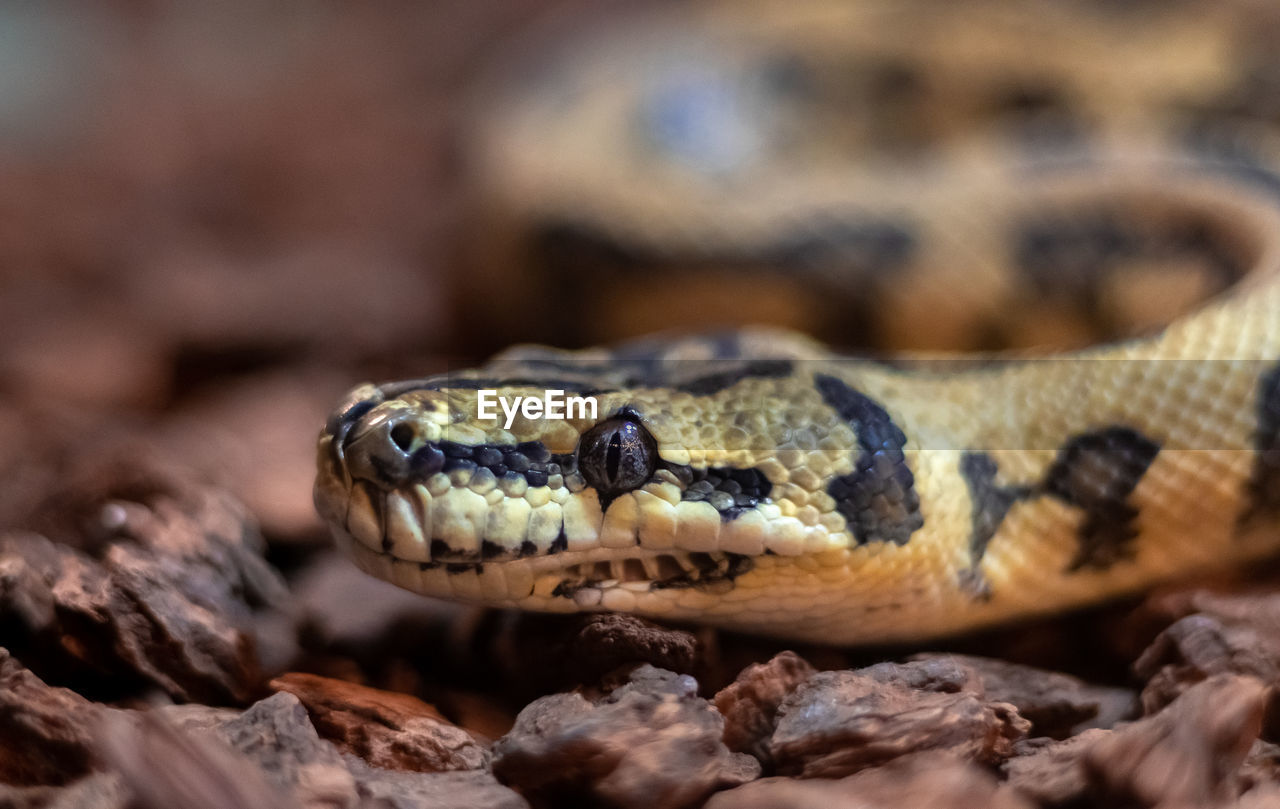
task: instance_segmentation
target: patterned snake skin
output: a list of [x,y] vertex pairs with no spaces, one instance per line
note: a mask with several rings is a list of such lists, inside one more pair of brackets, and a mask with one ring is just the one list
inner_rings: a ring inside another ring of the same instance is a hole
[[[587,340],[654,325],[706,327],[700,336],[643,338],[605,349],[511,348],[483,367],[414,381],[356,387],[333,413],[319,438],[316,504],[342,546],[364,571],[427,595],[541,611],[618,610],[812,641],[850,643],[926,638],[1095,602],[1194,571],[1255,560],[1280,549],[1280,78],[1275,14],[1261,4],[1056,2],[1008,4],[895,2],[728,4],[685,9],[607,34],[583,36],[489,100],[475,134],[487,237],[472,291],[492,322],[540,338]],[[541,398],[548,388],[597,401],[596,418],[478,417],[479,390]],[[880,348],[930,351],[855,360],[784,328],[713,328],[757,319]]]

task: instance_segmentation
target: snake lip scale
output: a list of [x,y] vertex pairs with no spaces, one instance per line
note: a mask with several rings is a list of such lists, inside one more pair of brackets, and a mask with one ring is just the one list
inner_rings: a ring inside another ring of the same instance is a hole
[[[365,572],[426,595],[538,611],[617,610],[809,641],[843,644],[917,640],[1086,605],[1209,568],[1247,564],[1280,550],[1280,169],[1280,138],[1268,124],[1229,122],[1227,151],[1184,137],[1188,125],[1157,83],[1089,107],[1091,93],[1105,95],[1089,57],[1049,44],[1032,54],[993,25],[990,49],[957,50],[923,32],[946,79],[990,58],[1012,67],[1041,58],[1090,114],[1097,136],[1033,142],[978,127],[971,136],[939,136],[928,157],[905,165],[831,163],[836,182],[754,168],[736,181],[760,193],[724,196],[726,166],[702,167],[671,131],[610,141],[633,162],[689,193],[664,196],[682,215],[653,209],[625,160],[602,164],[566,146],[554,172],[532,163],[504,162],[514,187],[544,189],[524,199],[529,218],[577,216],[575,234],[616,265],[595,267],[599,285],[628,284],[654,295],[700,295],[688,265],[777,266],[827,289],[859,329],[922,341],[952,337],[963,349],[1049,345],[1040,353],[982,351],[965,361],[931,351],[889,360],[847,357],[791,330],[760,327],[646,338],[578,352],[518,345],[478,368],[352,390],[330,417],[318,439],[315,503],[339,544]],[[579,127],[644,127],[645,115],[618,113],[677,98],[636,70],[618,77],[608,100],[582,90]],[[595,416],[479,418],[481,390],[535,398],[557,389],[596,400]],[[531,94],[495,131],[566,139]],[[870,22],[850,28],[862,49],[899,47]],[[863,297],[847,299],[831,279],[844,261]],[[713,86],[759,104],[760,84]],[[1167,68],[1190,98],[1196,71]],[[593,310],[592,289],[582,288],[584,320]],[[884,132],[862,131],[869,154]]]

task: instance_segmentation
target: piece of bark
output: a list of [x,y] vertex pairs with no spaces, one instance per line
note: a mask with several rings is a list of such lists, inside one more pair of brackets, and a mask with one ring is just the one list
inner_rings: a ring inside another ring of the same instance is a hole
[[905,756],[881,766],[838,779],[817,778],[801,779],[781,777],[765,778],[713,795],[705,805],[706,809],[773,809],[780,806],[789,809],[898,809],[902,807],[927,807],[931,809],[972,809],[977,806],[995,809],[1030,809],[1030,804],[1011,790],[1000,786],[994,777],[980,767],[945,754],[932,752]]
[[372,766],[384,769],[423,772],[481,769],[489,763],[489,752],[464,730],[450,723],[431,706],[413,696],[370,688],[343,681],[302,673],[290,673],[271,681],[270,688],[291,693],[303,703],[320,735],[336,744],[342,750],[360,757]]
[[1203,806],[1234,797],[1233,779],[1261,730],[1268,689],[1263,683],[1253,678],[1232,675],[1217,675],[1188,690],[1160,714],[1118,729],[1088,748],[1083,764],[1096,788],[1104,794],[1128,798],[1140,806]]
[[1134,664],[1134,671],[1148,682],[1141,695],[1144,711],[1153,713],[1171,702],[1190,687],[1216,674],[1238,674],[1252,676],[1267,682],[1280,681],[1280,603],[1279,599],[1249,599],[1260,608],[1257,614],[1240,614],[1234,611],[1200,612],[1183,617],[1161,632]]
[[982,695],[991,700],[1013,704],[1021,716],[1031,722],[1030,735],[1065,739],[1079,726],[1086,724],[1103,728],[1132,715],[1137,711],[1137,699],[1134,693],[1126,689],[1090,685],[1079,679],[1068,675],[990,658],[953,654],[926,654],[912,658],[912,662],[940,660],[962,665],[976,672],[981,683]]
[[1248,791],[1242,795],[1235,803],[1231,804],[1230,809],[1274,809],[1280,805],[1280,786],[1273,784],[1267,784]]
[[271,783],[287,792],[303,805],[348,806],[356,801],[356,788],[354,780],[337,748],[319,737],[300,701],[291,694],[281,692],[256,703],[238,717],[216,728],[213,733],[260,768]]
[[167,706],[139,715],[139,721],[105,733],[104,762],[116,768],[139,799],[138,809],[167,809],[172,806],[190,806],[196,809],[300,807],[306,809],[448,809],[461,806],[489,806],[511,809],[528,807],[523,799],[484,770],[432,773],[393,771],[371,766],[359,757],[343,753],[318,735],[303,706],[294,695],[282,692],[257,703],[242,713],[202,706]]
[[134,797],[118,773],[93,773],[62,787],[44,786],[16,786],[0,783],[0,807],[7,809],[140,809],[132,803]]
[[1046,806],[1076,805],[1134,807],[1139,809],[1222,805],[1234,799],[1242,787],[1251,784],[1242,766],[1254,744],[1261,724],[1268,688],[1256,679],[1233,675],[1217,675],[1189,689],[1158,714],[1108,730],[1091,730],[1070,739],[1032,750],[1020,745],[1019,755],[1004,766],[1011,785]]
[[1259,740],[1254,743],[1239,770],[1239,779],[1245,790],[1266,785],[1280,785],[1280,745]]
[[658,625],[633,615],[613,613],[598,613],[571,616],[522,614],[515,616],[495,633],[493,655],[513,687],[524,687],[527,698],[579,686],[596,686],[608,674],[619,672],[623,678],[630,669],[646,664],[662,669],[695,676],[700,667],[700,649],[697,639],[689,632]]
[[8,644],[44,678],[100,695],[123,696],[157,686],[177,700],[243,704],[252,698],[261,678],[253,638],[255,621],[285,602],[287,594],[280,576],[262,558],[263,545],[246,510],[223,491],[198,483],[180,469],[125,444],[103,454],[92,453],[71,463],[53,491],[26,515],[28,524],[44,528],[53,540],[32,532],[0,535],[0,609],[18,619],[0,630],[0,643]]
[[291,795],[271,784],[260,769],[209,733],[183,731],[156,713],[144,712],[129,718],[107,717],[99,729],[98,750],[104,763],[115,770],[133,796],[132,806],[136,809],[169,809],[174,806],[190,809],[302,809],[302,805]]
[[[920,666],[887,664],[862,671],[818,672],[797,688],[779,707],[777,726],[769,745],[778,774],[836,778],[885,763],[897,757],[927,750],[945,750],[964,760],[995,764],[1011,755],[1013,743],[1027,734],[1030,725],[1010,704],[986,700],[963,688],[972,675],[957,666]],[[909,682],[925,685],[929,690],[911,688]]]
[[986,697],[984,682],[979,673],[964,657],[957,655],[940,654],[923,656],[902,663],[884,662],[857,669],[856,673],[880,683],[907,690],[948,694],[968,693],[980,698]]
[[67,689],[48,686],[11,656],[8,651],[0,649],[0,782],[18,785],[62,785],[87,774],[93,767],[94,731],[113,709],[94,703]]
[[1106,729],[1088,729],[1065,740],[1057,741],[1044,737],[1026,740],[1015,745],[1015,755],[1006,761],[1002,768],[1009,785],[1038,805],[1046,807],[1069,806],[1084,799],[1089,792],[1089,781],[1081,761],[1091,745],[1109,736],[1113,732]]
[[578,693],[562,693],[538,699],[521,712],[512,731],[494,745],[493,772],[500,780],[518,790],[536,806],[552,806],[575,801],[591,801],[611,806],[663,809],[696,805],[714,790],[743,783],[758,776],[759,764],[751,757],[730,752],[723,742],[724,718],[705,700],[698,697],[695,679],[644,665],[632,673],[629,683],[594,701]]
[[349,754],[343,757],[356,782],[358,793],[369,804],[369,809],[456,809],[475,807],[490,809],[528,809],[529,803],[516,792],[500,783],[489,771],[479,770],[422,773],[387,770],[369,766],[364,760]]
[[235,709],[194,704],[157,705],[150,710],[177,728],[184,731],[207,731],[216,729],[238,718],[243,712]]
[[713,701],[716,708],[725,718],[724,742],[731,751],[754,755],[768,771],[772,764],[769,746],[776,725],[779,706],[799,685],[811,678],[816,671],[806,661],[791,651],[784,651],[763,664],[753,664],[742,671],[735,681],[717,693]]

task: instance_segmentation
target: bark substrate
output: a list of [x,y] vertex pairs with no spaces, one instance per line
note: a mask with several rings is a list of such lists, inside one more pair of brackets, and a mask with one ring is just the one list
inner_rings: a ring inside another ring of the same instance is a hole
[[[918,649],[841,650],[797,647],[694,628],[665,627],[625,615],[539,616],[489,612],[419,598],[369,579],[320,544],[291,554],[284,572],[265,558],[267,547],[249,511],[230,495],[123,432],[119,441],[60,462],[58,484],[14,518],[29,527],[0,534],[0,804],[27,807],[550,807],[927,806],[1066,807],[1262,807],[1280,801],[1280,715],[1273,685],[1280,680],[1280,590],[1266,579],[1164,590],[1142,601]],[[1063,650],[1092,652],[1064,662]]]

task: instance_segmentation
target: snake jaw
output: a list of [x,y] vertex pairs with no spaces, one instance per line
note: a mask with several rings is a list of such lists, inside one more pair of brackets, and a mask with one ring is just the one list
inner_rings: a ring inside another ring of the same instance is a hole
[[754,559],[733,553],[647,552],[640,548],[620,558],[615,550],[600,548],[586,552],[568,552],[493,563],[415,563],[370,549],[345,530],[334,527],[335,541],[365,573],[425,595],[493,606],[508,606],[555,612],[608,610],[693,616],[716,605],[737,586],[738,579],[755,568]]

